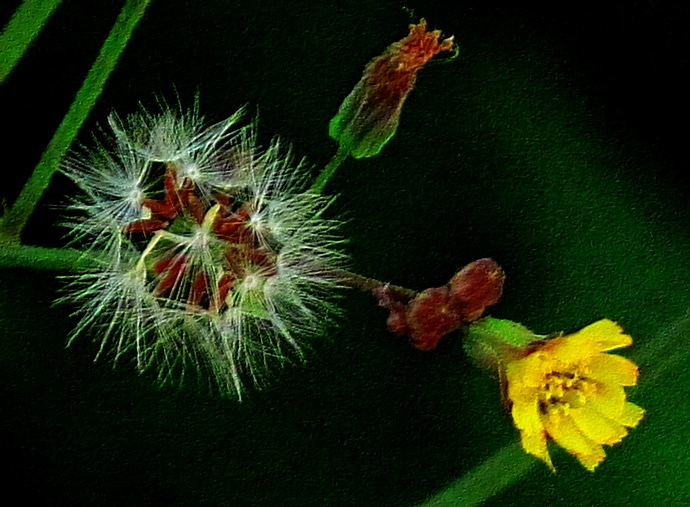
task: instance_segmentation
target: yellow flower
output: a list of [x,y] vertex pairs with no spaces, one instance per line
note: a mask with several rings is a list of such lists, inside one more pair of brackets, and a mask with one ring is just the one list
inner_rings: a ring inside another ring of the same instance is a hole
[[624,334],[620,326],[606,318],[594,323],[575,333],[533,343],[524,348],[522,353],[502,357],[502,372],[507,385],[507,400],[512,406],[511,410],[515,425],[520,431],[522,445],[525,451],[543,460],[554,470],[547,448],[547,436],[576,457],[591,472],[606,457],[602,446],[617,444],[628,434],[627,427],[635,427],[643,416],[645,410],[627,401],[623,386],[636,385],[639,370],[631,360],[605,352],[630,345],[633,338]]

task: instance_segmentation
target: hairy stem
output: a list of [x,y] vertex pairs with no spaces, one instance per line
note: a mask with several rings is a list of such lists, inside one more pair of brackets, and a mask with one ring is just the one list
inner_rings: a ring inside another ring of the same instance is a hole
[[[41,270],[76,272],[87,270],[96,266],[98,259],[96,254],[68,248],[48,248],[22,245],[0,244],[0,268],[27,268]],[[414,290],[386,283],[381,281],[344,270],[339,270],[335,276],[345,285],[366,292],[370,292],[377,288],[383,287],[387,285],[389,290],[403,299],[411,299],[418,293]]]

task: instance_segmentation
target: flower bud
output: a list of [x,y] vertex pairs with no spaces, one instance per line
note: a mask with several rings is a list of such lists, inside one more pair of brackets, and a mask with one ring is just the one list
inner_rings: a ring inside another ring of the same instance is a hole
[[374,294],[380,305],[391,311],[387,321],[388,329],[395,334],[408,335],[416,348],[420,350],[430,350],[435,349],[442,337],[481,317],[486,307],[496,303],[502,292],[504,277],[502,269],[492,259],[480,259],[459,270],[446,286],[426,289],[412,298],[405,294],[397,294],[387,285],[375,290]]
[[470,263],[455,274],[450,282],[450,294],[456,312],[461,314],[464,320],[469,322],[475,320],[481,316],[485,308],[496,303],[502,294],[505,277],[504,273],[498,264],[491,259],[485,258]]

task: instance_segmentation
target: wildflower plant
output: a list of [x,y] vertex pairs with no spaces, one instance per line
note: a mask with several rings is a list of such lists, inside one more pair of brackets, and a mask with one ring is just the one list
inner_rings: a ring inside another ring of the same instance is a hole
[[241,395],[244,378],[260,385],[265,368],[272,362],[302,356],[305,336],[322,336],[335,310],[331,301],[339,284],[336,273],[343,263],[336,221],[320,215],[329,200],[317,194],[304,192],[304,165],[295,164],[277,139],[264,151],[257,146],[254,122],[238,128],[241,112],[207,128],[194,109],[185,115],[168,108],[158,115],[142,112],[122,120],[112,115],[108,121],[113,137],[81,156],[69,157],[62,169],[84,192],[68,206],[72,239],[90,251],[100,253],[98,268],[74,277],[62,301],[80,305],[81,320],[69,340],[88,333],[100,342],[100,355],[114,353],[116,359],[133,353],[139,371],[153,369],[164,382],[197,366],[210,372],[223,393]]
[[[122,118],[113,113],[92,147],[81,149],[62,161],[60,169],[82,191],[64,207],[70,242],[93,258],[88,269],[70,277],[61,302],[75,308],[79,320],[67,342],[86,336],[99,342],[98,357],[112,356],[116,362],[133,358],[138,371],[154,371],[161,382],[175,382],[194,370],[227,395],[241,397],[247,385],[261,385],[270,366],[302,357],[312,340],[325,336],[339,310],[337,299],[343,287],[355,287],[371,293],[375,301],[388,312],[388,331],[406,338],[419,351],[434,350],[444,337],[461,330],[467,352],[476,363],[497,373],[501,394],[520,436],[521,449],[555,469],[546,445],[550,438],[573,455],[592,472],[605,457],[604,447],[618,443],[643,419],[644,409],[627,400],[626,388],[637,384],[639,369],[631,360],[608,352],[632,344],[632,338],[610,319],[600,320],[575,333],[539,336],[517,323],[485,316],[486,310],[498,302],[504,290],[505,272],[494,260],[484,258],[462,267],[444,286],[415,291],[345,271],[347,264],[338,220],[323,216],[332,198],[321,195],[326,182],[346,159],[376,156],[396,132],[403,103],[414,86],[418,71],[436,54],[455,49],[453,37],[443,39],[422,20],[410,26],[409,34],[371,61],[329,125],[329,135],[340,144],[337,153],[310,188],[305,165],[296,161],[277,138],[264,148],[258,146],[255,120],[245,124],[243,109],[218,123],[208,124],[195,107],[186,112],[163,105],[159,113],[141,112]],[[38,198],[35,186],[51,180],[43,165],[0,223],[0,241],[15,244]],[[135,25],[139,18],[127,16],[127,8],[141,16],[146,4],[128,0],[122,18]],[[58,159],[72,138],[50,152]]]

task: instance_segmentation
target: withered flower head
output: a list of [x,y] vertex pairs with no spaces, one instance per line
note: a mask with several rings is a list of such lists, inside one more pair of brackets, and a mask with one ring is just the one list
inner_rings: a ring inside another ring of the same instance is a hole
[[441,30],[427,31],[426,22],[423,18],[417,25],[410,25],[410,32],[405,38],[390,45],[383,54],[375,58],[366,66],[363,76],[341,105],[338,112],[329,124],[329,135],[340,143],[340,149],[355,158],[370,157],[376,155],[394,134],[398,124],[402,105],[415,83],[417,72],[434,56],[440,52],[453,49],[453,37],[439,41]]

